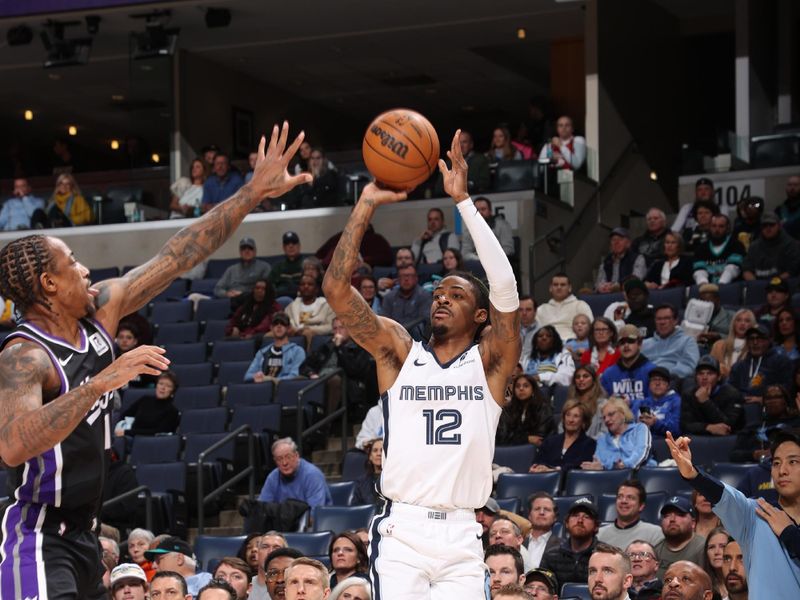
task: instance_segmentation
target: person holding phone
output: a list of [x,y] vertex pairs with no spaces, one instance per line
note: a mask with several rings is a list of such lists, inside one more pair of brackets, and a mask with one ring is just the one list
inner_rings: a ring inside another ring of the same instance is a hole
[[635,421],[642,422],[650,428],[651,434],[664,436],[667,431],[672,431],[679,435],[680,429],[681,399],[679,394],[671,389],[670,374],[668,370],[662,367],[656,367],[649,372],[649,392],[645,398],[640,400],[634,400],[631,406]]

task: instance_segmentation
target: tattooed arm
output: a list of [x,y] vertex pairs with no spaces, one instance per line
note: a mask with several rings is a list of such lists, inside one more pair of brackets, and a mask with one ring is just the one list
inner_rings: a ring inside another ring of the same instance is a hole
[[284,122],[281,131],[275,126],[268,146],[262,137],[258,152],[259,156],[252,180],[232,196],[174,235],[153,259],[129,272],[122,278],[106,281],[96,286],[100,291],[96,300],[97,317],[109,331],[114,331],[119,318],[140,308],[162,291],[177,277],[207,258],[225,242],[248,214],[266,197],[278,197],[298,185],[312,181],[308,173],[292,176],[288,175],[287,166],[299,147],[305,134],[301,133],[287,149],[288,123]]
[[366,186],[353,210],[334,252],[323,282],[323,293],[336,314],[344,323],[353,339],[376,359],[379,383],[382,390],[388,389],[393,372],[395,377],[411,346],[411,338],[403,327],[391,319],[378,317],[356,289],[351,286],[351,276],[358,263],[359,249],[365,232],[377,206],[400,201],[406,198],[406,194],[382,190],[373,183]]
[[55,446],[69,435],[86,415],[92,406],[104,393],[116,389],[138,375],[144,374],[157,375],[168,366],[168,360],[163,357],[163,349],[144,345],[125,354],[86,383],[43,405],[43,398],[58,394],[61,383],[49,356],[38,344],[28,341],[12,342],[0,354],[0,459],[8,466],[15,467]]

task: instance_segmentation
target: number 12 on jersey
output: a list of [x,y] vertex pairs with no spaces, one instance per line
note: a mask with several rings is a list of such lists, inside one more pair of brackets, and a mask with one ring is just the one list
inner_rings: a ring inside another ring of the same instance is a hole
[[[436,411],[428,409],[422,411],[426,426],[426,445],[461,445],[461,433],[449,433],[461,427],[462,422],[462,415],[459,410],[451,409],[443,409]],[[442,422],[437,427],[436,422]]]

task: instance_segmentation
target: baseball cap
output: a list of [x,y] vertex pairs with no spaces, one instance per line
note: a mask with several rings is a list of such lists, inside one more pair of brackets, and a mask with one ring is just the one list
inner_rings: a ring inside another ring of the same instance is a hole
[[780,221],[776,213],[772,212],[765,212],[761,217],[760,221],[762,225],[765,224],[778,224]]
[[699,294],[708,293],[712,293],[719,294],[719,285],[712,283],[705,283],[700,286],[698,292]]
[[617,235],[626,238],[630,238],[630,234],[627,228],[621,227],[617,227],[612,229],[609,235],[609,237]]
[[490,497],[489,497],[486,502],[484,506],[480,510],[483,512],[491,514],[495,514],[495,515],[500,513],[500,508],[495,499]]
[[144,555],[148,560],[152,561],[165,554],[176,552],[183,554],[194,559],[194,554],[191,546],[185,541],[177,537],[170,537],[165,539],[154,549],[145,551]]
[[629,324],[625,324],[619,331],[618,335],[618,339],[636,338],[637,339],[641,338],[641,334],[639,330],[635,325]]
[[289,318],[287,313],[281,311],[273,314],[271,321],[273,325],[278,323],[289,326],[290,322]]
[[550,570],[542,568],[535,568],[530,570],[526,573],[524,582],[526,585],[532,581],[538,581],[544,583],[548,586],[550,594],[555,594],[558,588],[555,574]]
[[697,363],[695,371],[706,370],[712,370],[719,374],[720,371],[719,362],[711,355],[704,355]]
[[668,509],[673,508],[684,514],[689,514],[696,517],[695,510],[691,503],[687,498],[680,496],[673,496],[668,498],[666,502],[661,509],[660,513],[662,517]]
[[239,244],[239,248],[245,247],[249,247],[255,250],[256,246],[255,240],[251,237],[245,237],[240,240]]
[[789,293],[789,285],[787,281],[781,278],[776,276],[771,278],[768,283],[766,287],[766,291],[770,291],[774,290],[786,293]]
[[767,328],[764,324],[759,323],[754,326],[748,329],[745,336],[749,337],[753,335],[766,339],[770,338],[769,330]]
[[299,244],[300,240],[298,234],[293,231],[288,231],[283,234],[282,239],[282,244]]
[[629,292],[634,289],[639,289],[647,293],[648,290],[644,282],[640,279],[636,277],[631,277],[624,281],[623,288],[625,292]]
[[715,186],[714,185],[713,181],[709,178],[705,177],[700,177],[696,182],[695,186],[696,188],[701,186],[702,185],[707,185],[713,188]]
[[670,374],[668,370],[663,367],[657,366],[651,370],[648,374],[648,378],[651,379],[654,377],[659,377],[668,381],[670,381]]
[[570,507],[567,513],[567,516],[580,511],[584,512],[596,520],[599,518],[599,511],[592,501],[589,498],[583,497],[576,499]]
[[126,579],[137,579],[144,583],[147,582],[146,574],[139,565],[132,563],[123,563],[118,565],[111,571],[110,578],[110,585],[113,589],[114,585]]

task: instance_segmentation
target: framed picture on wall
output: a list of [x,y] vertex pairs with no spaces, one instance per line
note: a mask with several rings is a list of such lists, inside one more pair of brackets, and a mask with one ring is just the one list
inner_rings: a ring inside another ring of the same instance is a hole
[[252,111],[239,108],[233,106],[233,158],[245,158],[257,148],[254,139],[254,115]]

